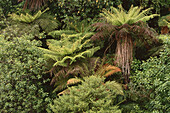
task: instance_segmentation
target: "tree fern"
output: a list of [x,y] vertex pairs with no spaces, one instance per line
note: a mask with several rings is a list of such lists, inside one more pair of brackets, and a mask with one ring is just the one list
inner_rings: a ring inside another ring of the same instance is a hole
[[10,14],[8,15],[14,20],[23,22],[27,23],[31,23],[32,22],[36,20],[34,19],[38,19],[42,14],[48,10],[50,9],[48,8],[46,9],[45,9],[42,13],[40,9],[34,16],[33,14],[33,16],[27,13],[25,14],[27,15],[22,14],[20,15],[14,14],[16,13]]
[[66,67],[68,65],[68,61],[67,63],[68,60],[70,65],[78,59],[89,57],[91,57],[94,53],[95,52],[101,48],[99,47],[93,47],[84,51],[80,51],[85,47],[90,45],[88,44],[92,45],[88,42],[90,41],[89,39],[84,41],[85,42],[81,41],[87,36],[81,37],[77,40],[73,42],[73,41],[66,36],[64,36],[63,39],[59,40],[60,41],[54,40],[48,40],[48,42],[47,43],[50,50],[48,50],[41,48],[42,49],[46,52],[44,56],[52,59],[56,62],[52,65],[55,66],[62,66]]
[[[61,90],[67,86],[67,80],[69,80],[70,75],[77,76],[79,75],[77,74],[81,74],[81,76],[89,75],[90,70],[92,70],[92,67],[91,69],[83,62],[86,62],[87,58],[92,57],[94,53],[100,49],[100,47],[93,47],[93,45],[90,41],[90,39],[85,39],[87,38],[86,35],[82,37],[79,37],[75,36],[75,37],[68,35],[65,34],[64,36],[63,34],[61,40],[55,40],[53,39],[47,40],[47,44],[49,49],[39,48],[44,51],[44,57],[45,57],[47,61],[52,61],[53,63],[51,66],[51,70],[49,71],[53,77],[51,84],[54,84],[56,87],[55,91]],[[67,79],[63,81],[63,84],[58,84],[58,81],[61,81],[61,79]],[[87,61],[90,62],[92,61]]]
[[36,19],[36,21],[34,21],[34,23],[40,26],[42,30],[46,33],[48,33],[56,29],[60,26],[60,24],[58,20],[54,19],[54,16],[50,15],[46,13],[44,15],[43,13],[39,19]]
[[[60,25],[58,21],[54,19],[54,17],[48,14],[42,14],[41,16],[30,23],[27,23],[20,21],[19,22],[14,19],[13,21],[10,21],[10,25],[7,27],[1,30],[0,33],[4,34],[6,36],[16,36],[21,37],[23,35],[28,34],[32,34],[37,37],[38,37],[42,36],[39,34],[43,32],[42,31],[46,33],[53,31],[53,30],[58,28],[59,24]],[[14,29],[16,30],[13,30]]]
[[133,4],[127,13],[123,8],[121,4],[119,7],[119,9],[112,7],[111,6],[111,11],[109,11],[105,9],[104,9],[102,14],[101,12],[101,16],[105,17],[105,18],[107,22],[112,24],[113,25],[120,26],[124,24],[128,24],[130,25],[135,23],[139,21],[141,21],[145,22],[156,16],[160,16],[158,14],[154,14],[147,16],[145,15],[153,8],[150,8],[146,9],[141,12],[142,7],[137,7],[139,6],[133,7]]
[[[137,39],[136,37],[141,40],[147,45],[149,45],[148,41],[155,42],[156,42],[155,36],[156,32],[147,25],[146,22],[147,21],[152,18],[156,16],[160,16],[157,14],[152,14],[148,16],[147,17],[147,13],[152,9],[150,8],[146,9],[142,11],[142,7],[133,7],[133,4],[131,7],[129,10],[130,11],[125,11],[121,4],[118,8],[111,7],[110,10],[106,10],[105,8],[101,14],[102,18],[104,21],[93,24],[93,25],[96,29],[97,33],[90,38],[93,39],[93,40],[103,38],[109,38],[109,39],[112,45],[116,39],[117,45],[116,50],[115,61],[115,65],[116,65],[122,68],[122,72],[124,76],[126,84],[127,82],[128,84],[130,72],[130,65],[133,59],[133,40]],[[108,45],[109,48],[111,45]]]

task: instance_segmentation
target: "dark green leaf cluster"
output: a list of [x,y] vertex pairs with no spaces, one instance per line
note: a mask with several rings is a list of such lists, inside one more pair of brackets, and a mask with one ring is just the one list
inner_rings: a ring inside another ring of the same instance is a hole
[[123,91],[121,85],[115,82],[116,81],[108,82],[104,83],[104,78],[100,78],[99,76],[89,76],[91,77],[86,77],[84,82],[80,85],[69,88],[70,92],[69,94],[65,94],[54,100],[54,103],[51,103],[51,108],[54,113],[70,113],[68,112],[75,113],[81,112],[88,113],[97,113],[95,112],[104,113],[121,113],[121,110],[117,107],[119,107],[116,100],[118,95],[123,95]]
[[43,84],[47,82],[48,80],[43,80],[44,73],[43,73],[46,69],[45,65],[45,61],[42,57],[42,52],[35,46],[40,46],[41,44],[33,39],[33,36],[29,35],[30,36],[22,36],[21,38],[15,37],[13,37],[13,39],[9,41],[6,39],[4,39],[4,36],[0,35],[0,49],[1,47],[0,54],[0,106],[0,112],[3,113],[11,112],[13,113],[20,112],[29,113],[42,112],[46,109],[47,101],[45,101],[45,99],[48,95],[48,93],[44,91]]
[[21,9],[23,4],[22,3],[18,3],[18,0],[1,0],[0,3],[0,8],[2,8],[2,10],[5,16],[7,16],[9,13],[14,12],[18,12],[16,11],[20,8]]
[[137,107],[140,109],[147,110],[142,112],[154,112],[165,113],[169,111],[170,111],[170,87],[170,75],[169,77],[170,71],[170,60],[169,56],[170,54],[170,50],[169,43],[170,45],[170,40],[169,36],[166,36],[162,38],[164,43],[164,50],[160,53],[159,57],[152,57],[145,62],[144,60],[141,65],[136,69],[136,71],[131,78],[131,82],[129,85],[130,91],[129,95],[134,102],[135,100],[137,104],[138,103],[139,106]]
[[62,20],[67,21],[67,19],[72,20],[80,20],[87,19],[91,18],[98,17],[98,15],[102,10],[104,8],[109,8],[111,6],[115,6],[120,4],[121,2],[121,0],[116,0],[112,1],[108,0],[58,0],[57,2],[55,1],[52,5],[50,2],[49,7],[53,8],[50,10],[53,12],[55,12],[56,16],[59,20]]
[[153,7],[155,9],[156,13],[161,13],[161,10],[163,10],[163,8],[169,8],[170,3],[166,0],[150,0],[152,1],[148,0],[140,0],[138,1],[132,0],[132,3],[135,3],[140,2],[140,5],[144,7]]

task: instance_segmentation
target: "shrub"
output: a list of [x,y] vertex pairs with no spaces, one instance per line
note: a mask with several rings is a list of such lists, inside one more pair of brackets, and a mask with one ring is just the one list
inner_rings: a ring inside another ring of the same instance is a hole
[[129,95],[133,101],[134,101],[138,104],[135,109],[140,109],[144,111],[142,112],[150,112],[148,113],[155,112],[164,113],[170,111],[170,88],[169,90],[170,84],[170,78],[169,74],[170,70],[170,57],[169,59],[170,51],[170,46],[169,48],[170,41],[170,37],[168,36],[161,36],[160,39],[162,39],[165,44],[164,46],[164,50],[160,53],[159,57],[152,57],[147,60],[148,61],[143,61],[139,67],[136,65],[138,68],[139,69],[136,69],[134,74],[131,78],[131,82],[129,85],[130,91]]
[[0,49],[1,47],[0,54],[0,106],[0,112],[3,113],[10,112],[14,113],[19,112],[29,113],[42,112],[45,110],[47,102],[44,98],[48,96],[48,93],[44,91],[43,87],[43,84],[47,82],[47,80],[43,80],[43,73],[45,70],[45,62],[43,58],[42,57],[42,52],[35,46],[39,46],[42,45],[38,42],[34,40],[32,36],[24,36],[19,38],[15,37],[14,36],[12,40],[5,40],[3,36],[1,34],[0,37]]
[[56,2],[57,1],[53,1],[53,3],[48,4],[52,12],[55,12],[55,14],[58,19],[58,20],[62,20],[67,21],[67,19],[71,20],[75,20],[75,19],[79,21],[80,20],[87,19],[91,18],[98,17],[99,13],[101,12],[103,8],[109,8],[111,6],[116,6],[120,4],[121,2],[121,0],[116,0],[112,1],[108,0],[77,0],[59,0]]
[[91,77],[86,77],[84,82],[80,85],[72,87],[69,88],[70,93],[69,94],[65,94],[54,100],[54,103],[50,104],[52,111],[56,113],[65,113],[72,112],[76,113],[80,112],[97,113],[95,112],[108,113],[121,113],[121,111],[118,107],[118,103],[116,106],[117,96],[119,95],[123,95],[123,91],[121,85],[117,83],[114,81],[110,82],[106,82],[104,85],[104,78],[100,78],[99,76],[89,76]]

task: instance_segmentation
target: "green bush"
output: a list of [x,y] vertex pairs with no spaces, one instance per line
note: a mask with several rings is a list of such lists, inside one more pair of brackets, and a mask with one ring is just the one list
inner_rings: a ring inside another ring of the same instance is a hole
[[18,112],[26,113],[30,113],[43,112],[46,108],[47,102],[48,104],[47,99],[45,101],[45,99],[48,95],[48,93],[44,91],[43,86],[48,80],[43,80],[44,75],[43,73],[45,70],[45,62],[43,58],[42,57],[42,52],[35,46],[40,46],[41,44],[37,41],[33,40],[33,36],[24,36],[19,38],[15,37],[13,37],[13,39],[9,41],[9,40],[4,39],[4,36],[0,35],[0,49],[1,47],[0,54],[0,106],[0,112],[3,113],[11,112],[12,113],[20,113]]
[[134,108],[137,110],[138,108],[138,111],[149,112],[149,113],[153,112],[162,113],[168,113],[166,112],[170,111],[170,75],[169,77],[170,71],[170,57],[169,59],[170,51],[170,46],[169,48],[170,40],[170,36],[160,36],[162,37],[158,37],[163,40],[164,44],[164,50],[160,53],[159,57],[152,57],[147,60],[148,61],[144,61],[139,65],[135,64],[135,66],[131,66],[137,68],[135,71],[134,75],[131,78],[131,82],[129,85],[130,91],[129,95],[132,101],[135,101],[138,105]]
[[106,82],[104,85],[104,78],[100,78],[99,76],[89,76],[91,77],[86,77],[84,82],[80,85],[72,87],[69,88],[70,93],[69,94],[65,94],[54,100],[54,103],[50,104],[52,111],[56,113],[66,113],[70,112],[75,113],[80,113],[84,112],[93,113],[99,112],[100,113],[121,113],[121,110],[117,107],[119,107],[118,104],[116,106],[117,100],[117,96],[119,95],[123,95],[123,91],[121,85],[115,82],[115,81],[110,82]]
[[51,11],[55,14],[58,19],[58,20],[62,20],[66,22],[69,18],[70,22],[72,20],[80,21],[81,20],[93,18],[98,17],[100,12],[101,12],[103,8],[109,8],[111,6],[116,6],[120,4],[122,0],[113,0],[115,1],[107,0],[59,0],[55,1],[52,1],[55,3],[51,3],[47,5],[49,6]]

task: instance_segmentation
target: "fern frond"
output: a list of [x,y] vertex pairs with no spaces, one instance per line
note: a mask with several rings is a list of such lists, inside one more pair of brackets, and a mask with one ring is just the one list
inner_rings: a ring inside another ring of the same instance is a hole
[[105,65],[101,67],[97,70],[96,75],[107,77],[112,75],[113,74],[117,72],[121,72],[120,68],[119,68],[115,66],[109,65]]
[[144,17],[139,19],[139,21],[141,21],[145,22],[155,17],[155,16],[159,16],[159,14],[153,14],[149,16],[144,16]]
[[133,4],[127,13],[122,6],[123,5],[119,5],[119,9],[112,7],[111,8],[111,12],[108,10],[104,9],[102,13],[101,12],[101,16],[105,18],[107,21],[107,22],[112,24],[113,25],[120,26],[124,24],[130,24],[130,25],[135,23],[139,21],[141,21],[145,22],[152,18],[156,16],[160,16],[157,14],[153,14],[149,16],[146,16],[146,14],[153,8],[150,8],[146,9],[141,12],[140,12],[142,9],[142,7],[133,7]]
[[47,59],[51,59],[55,61],[58,61],[59,59],[59,57],[58,56],[54,54],[55,55],[51,54],[44,54],[44,58]]
[[42,13],[40,9],[34,16],[33,14],[33,16],[27,13],[25,14],[27,15],[21,14],[20,16],[14,13],[13,14],[9,14],[9,15],[13,20],[18,21],[25,22],[26,23],[30,23],[34,21],[36,20],[34,19],[37,19],[46,11],[50,9],[48,8],[46,9],[45,9]]
[[[59,24],[60,23],[54,20],[55,19],[47,18],[42,18],[38,19],[34,22],[37,24],[41,27],[41,29],[47,33],[48,33],[56,29],[57,27],[58,29]],[[45,15],[48,16],[50,15]]]
[[72,78],[67,81],[67,86],[75,84],[80,83],[82,80],[78,78]]
[[57,94],[58,95],[69,94],[70,92],[70,90],[69,89],[65,89],[65,90]]
[[[54,75],[54,76],[51,81],[51,85],[55,83],[56,88],[55,91],[59,91],[64,89],[69,85],[76,83],[80,81],[81,82],[82,80],[80,79],[86,76],[92,75],[92,74],[95,70],[98,65],[99,67],[99,58],[88,58],[82,62],[75,62],[74,64],[70,65],[66,66],[68,67],[63,67],[58,71],[54,70],[56,69],[53,69],[58,67],[52,67],[54,68],[49,71],[52,71],[49,73],[53,73]],[[74,76],[75,78],[71,77]],[[77,78],[78,77],[80,78]]]
[[71,30],[59,30],[55,31],[52,31],[47,34],[53,37],[60,36],[63,34],[70,34],[77,33],[75,31]]
[[[124,95],[122,85],[114,81],[113,81],[109,84],[111,85],[108,85],[108,89],[112,90],[110,89],[115,90],[116,90],[115,93],[119,95],[120,93],[120,95]],[[108,84],[107,81],[105,85],[107,85]]]

